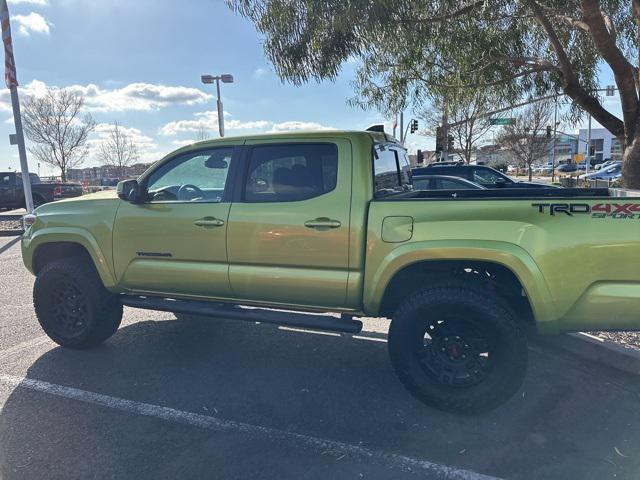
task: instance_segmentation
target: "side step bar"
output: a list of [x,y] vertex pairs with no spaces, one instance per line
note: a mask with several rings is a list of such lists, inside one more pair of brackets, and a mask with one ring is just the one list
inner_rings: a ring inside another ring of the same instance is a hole
[[193,300],[180,300],[158,297],[151,297],[120,295],[123,305],[143,309],[182,313],[228,319],[275,324],[324,331],[350,333],[356,334],[362,330],[362,322],[354,319],[349,315],[343,315],[339,318],[326,315],[299,313],[269,310],[261,308],[245,308],[210,302]]

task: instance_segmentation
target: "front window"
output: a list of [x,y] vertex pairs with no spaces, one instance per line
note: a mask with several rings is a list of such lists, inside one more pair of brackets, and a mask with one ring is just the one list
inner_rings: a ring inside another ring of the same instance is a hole
[[149,201],[154,202],[205,202],[214,203],[221,202],[225,188],[231,160],[233,153],[233,148],[226,147],[216,149],[187,153],[171,160],[154,171],[147,180],[147,189]]
[[410,166],[405,150],[394,146],[381,144],[374,147],[374,157],[373,161],[374,171],[374,192],[375,196],[382,196],[390,194],[404,192],[412,189]]

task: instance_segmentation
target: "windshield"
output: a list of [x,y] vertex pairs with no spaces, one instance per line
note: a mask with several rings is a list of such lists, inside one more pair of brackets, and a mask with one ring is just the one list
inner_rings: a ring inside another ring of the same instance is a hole
[[379,144],[374,147],[373,158],[374,186],[374,196],[382,196],[412,190],[410,165],[405,150],[394,144]]

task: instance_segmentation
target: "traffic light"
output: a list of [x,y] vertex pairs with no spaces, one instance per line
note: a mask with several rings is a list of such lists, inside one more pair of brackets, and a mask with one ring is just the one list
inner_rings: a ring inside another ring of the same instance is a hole
[[437,127],[436,130],[436,143],[435,152],[439,152],[443,151],[443,146],[444,148],[443,141],[443,131],[442,127]]
[[447,142],[447,151],[449,152],[453,152],[454,148],[454,136],[452,135],[448,135]]
[[606,88],[606,96],[614,96],[615,94],[616,87],[613,85],[608,85]]
[[418,121],[414,119],[412,119],[410,125],[410,132],[411,134],[415,133],[418,129]]
[[423,150],[418,149],[417,152],[417,164],[423,164],[424,162],[424,155],[422,151]]
[[548,125],[546,128],[546,136],[547,138],[551,138],[552,134],[552,127]]
[[590,146],[589,149],[589,156],[592,157],[595,155],[595,146]]

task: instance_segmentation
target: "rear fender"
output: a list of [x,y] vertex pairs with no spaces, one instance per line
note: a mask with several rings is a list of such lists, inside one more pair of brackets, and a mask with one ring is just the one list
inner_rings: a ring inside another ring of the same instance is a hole
[[531,305],[536,321],[541,322],[554,321],[557,317],[556,309],[545,279],[532,257],[523,249],[517,245],[506,242],[492,241],[447,240],[445,241],[427,241],[405,244],[395,249],[386,256],[373,272],[367,270],[365,284],[373,286],[364,290],[363,303],[364,311],[370,314],[377,314],[380,310],[382,300],[386,289],[396,274],[404,268],[412,264],[431,260],[482,261],[501,265],[513,272],[523,287]]

